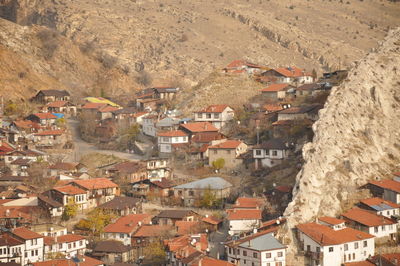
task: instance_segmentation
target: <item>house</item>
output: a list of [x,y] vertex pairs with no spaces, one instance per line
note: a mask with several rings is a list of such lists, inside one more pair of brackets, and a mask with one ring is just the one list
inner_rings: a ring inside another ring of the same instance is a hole
[[87,167],[83,164],[75,162],[58,162],[53,164],[52,164],[48,167],[46,175],[48,176],[68,175],[78,173],[83,173],[87,171]]
[[38,206],[45,210],[47,215],[50,217],[61,217],[64,211],[64,205],[61,201],[62,201],[60,197],[60,201],[60,202],[51,198],[51,193],[49,190],[48,193],[43,193],[38,195]]
[[307,72],[303,69],[301,69],[293,66],[291,67],[270,69],[260,74],[265,77],[270,77],[276,79],[277,83],[295,83],[297,84],[312,83],[314,80],[312,73]]
[[36,146],[39,147],[46,147],[50,148],[57,147],[57,145],[60,149],[67,141],[67,137],[64,130],[45,130],[34,134],[34,141]]
[[[199,265],[190,263],[195,263],[206,254],[209,245],[207,239],[207,234],[194,234],[192,235],[186,235],[180,236],[170,239],[164,241],[164,245],[166,246],[168,260],[170,261],[171,265]],[[217,266],[220,264],[212,264]]]
[[180,235],[193,234],[199,234],[197,233],[207,232],[206,229],[203,225],[202,221],[176,221],[175,223],[176,235]]
[[101,261],[87,256],[82,255],[84,256],[79,256],[68,259],[57,259],[47,260],[42,262],[38,262],[31,264],[34,266],[56,266],[54,265],[61,266],[102,266],[106,265]]
[[319,104],[312,104],[310,105],[306,105],[297,107],[293,107],[283,110],[278,113],[278,121],[287,120],[301,120],[308,119],[314,121],[318,120],[318,114],[319,110],[323,108],[323,105]]
[[108,105],[105,105],[101,106],[97,109],[96,116],[98,120],[103,120],[113,118],[113,112],[114,112],[120,109],[118,108],[120,107],[116,107]]
[[147,175],[150,179],[154,178],[158,179],[167,178],[171,177],[172,173],[172,169],[168,166],[169,160],[164,158],[151,158],[145,161],[147,166]]
[[230,241],[225,243],[225,247],[227,255],[227,260],[235,265],[251,265],[266,266],[275,265],[286,266],[286,246],[282,245],[274,236],[273,233],[265,233],[263,232],[239,239],[234,241]]
[[86,102],[85,104],[81,106],[81,111],[83,116],[87,116],[88,117],[98,119],[97,114],[97,113],[100,108],[104,108],[110,105],[106,104],[107,103],[98,103]]
[[44,237],[44,247],[45,257],[50,258],[55,254],[62,254],[68,257],[74,257],[78,255],[82,255],[85,254],[86,248],[86,239],[82,236],[74,234],[67,234],[60,236],[48,236]]
[[211,105],[199,111],[195,112],[194,113],[195,122],[209,122],[213,124],[217,129],[220,129],[224,127],[226,123],[234,118],[234,111],[230,106],[226,105]]
[[283,83],[279,83],[277,84],[272,84],[265,88],[261,90],[262,95],[266,97],[268,99],[277,100],[281,100],[285,99],[289,94],[295,95],[295,87],[290,85],[291,84]]
[[47,112],[54,113],[61,113],[67,116],[76,116],[77,112],[77,108],[75,105],[68,101],[58,100],[60,101],[55,101],[47,103],[45,107]]
[[95,179],[79,180],[74,180],[69,183],[74,186],[83,190],[87,191],[88,195],[87,202],[88,200],[88,208],[93,208],[108,201],[112,200],[115,196],[119,196],[120,193],[118,185],[106,178],[93,178]]
[[127,107],[125,108],[119,109],[112,112],[113,114],[113,119],[120,121],[124,121],[128,124],[130,125],[136,123],[141,125],[143,121],[143,117],[144,117],[150,113],[146,112],[138,112],[136,108],[134,107]]
[[372,193],[376,196],[382,196],[383,199],[389,201],[393,202],[397,204],[400,204],[400,182],[399,182],[395,179],[393,180],[386,180],[376,181],[374,180],[369,182],[368,185],[369,186]]
[[296,226],[300,252],[305,255],[307,263],[311,265],[332,266],[340,266],[344,263],[362,261],[373,255],[374,255],[374,236],[370,234],[350,228],[335,229],[329,226],[324,225],[313,222],[312,223],[300,224]]
[[280,164],[286,159],[287,159],[290,153],[290,149],[288,143],[283,140],[278,138],[274,138],[255,146],[252,150],[253,158],[255,162],[255,169],[258,169],[262,167],[272,167]]
[[178,221],[196,221],[198,220],[200,216],[196,213],[194,211],[188,210],[164,210],[154,217],[152,221],[156,224],[163,225],[174,225]]
[[24,242],[24,253],[22,257],[22,265],[26,265],[33,262],[43,261],[44,257],[44,238],[43,236],[28,229],[24,227],[19,227],[11,231],[12,236],[21,241]]
[[191,140],[194,136],[199,135],[208,134],[211,132],[218,132],[219,130],[209,122],[191,122],[193,123],[188,123],[180,124],[178,128],[185,132],[189,135],[189,139]]
[[176,87],[155,87],[153,88],[152,88],[154,92],[154,97],[157,99],[169,100],[173,100],[178,92],[180,91],[180,88]]
[[134,253],[134,248],[130,246],[124,244],[119,241],[113,240],[104,240],[106,241],[101,241],[96,244],[91,254],[93,257],[98,259],[102,261],[107,265],[113,265],[116,263],[122,263],[133,262],[136,257]]
[[130,197],[122,197],[118,196],[111,200],[98,206],[98,209],[100,209],[106,212],[110,212],[115,214],[119,216],[125,216],[127,215],[141,213],[142,211],[142,203],[139,199]]
[[14,120],[10,125],[10,130],[19,132],[19,135],[24,136],[28,135],[29,134],[38,132],[41,128],[41,126],[39,123],[31,121],[32,120]]
[[151,242],[158,241],[163,238],[169,237],[167,236],[170,235],[174,235],[174,227],[170,225],[158,225],[148,224],[146,225],[142,225],[132,236],[132,243],[131,245],[136,247],[138,250],[139,254],[143,254],[143,248],[149,245]]
[[46,153],[36,150],[30,149],[27,149],[23,150],[14,150],[4,155],[4,161],[6,165],[10,164],[14,161],[18,159],[28,159],[32,162],[43,161],[47,161],[48,156]]
[[232,208],[237,209],[263,209],[266,203],[266,199],[262,198],[252,198],[244,197],[240,197],[236,199],[235,203],[232,207]]
[[323,84],[319,83],[311,83],[307,84],[304,84],[296,88],[296,97],[298,97],[311,96],[316,94],[321,91],[326,90],[326,89]]
[[195,181],[173,187],[174,193],[174,197],[182,199],[185,206],[192,206],[198,203],[199,200],[203,197],[205,193],[213,193],[213,194],[217,200],[222,200],[226,198],[230,195],[232,184],[220,177],[209,177],[201,179]]
[[155,197],[155,199],[158,199],[163,202],[166,199],[174,195],[173,188],[176,184],[172,180],[164,178],[159,179],[153,178],[152,179],[148,179],[138,182],[132,184],[132,195],[136,197],[147,198],[150,196]]
[[44,104],[49,102],[60,101],[70,101],[70,95],[68,91],[64,90],[40,90],[32,99],[33,101]]
[[209,164],[212,165],[213,162],[221,158],[224,159],[224,168],[230,169],[239,167],[243,162],[240,156],[241,155],[247,152],[247,145],[239,140],[222,140],[222,142],[208,147]]
[[263,71],[261,70],[267,68],[265,67],[248,62],[244,60],[234,60],[226,66],[223,70],[224,73],[241,73],[243,72],[249,74],[255,74]]
[[2,232],[0,235],[0,263],[8,263],[13,262],[18,264],[16,265],[21,265],[23,262],[23,258],[25,250],[25,242],[15,237],[11,234],[7,232]]
[[187,134],[181,130],[176,130],[172,131],[160,132],[157,135],[158,139],[157,143],[158,147],[158,150],[162,153],[170,153],[174,151],[175,149],[186,145],[189,143],[188,134]]
[[246,209],[230,209],[226,210],[227,214],[227,218],[229,225],[229,234],[232,235],[241,234],[239,233],[250,231],[257,228],[261,225],[262,211],[258,209],[252,209],[254,210]]
[[32,213],[38,210],[30,206],[0,206],[0,226],[6,228],[14,228],[20,226],[24,226],[32,223]]
[[89,209],[88,199],[88,195],[87,191],[78,187],[69,184],[67,185],[62,186],[58,187],[55,187],[49,191],[48,195],[49,195],[51,199],[56,201],[62,204],[63,208],[64,207],[70,204],[76,204],[79,210]]
[[263,111],[265,111],[265,114],[272,114],[283,110],[291,107],[291,104],[289,103],[267,103],[262,106]]
[[47,126],[47,127],[55,125],[58,118],[56,115],[46,112],[48,113],[37,113],[29,115],[26,119],[41,125],[42,126]]
[[190,263],[189,266],[235,266],[235,264],[229,262],[224,260],[221,260],[206,256],[202,256],[204,257],[197,258]]
[[372,198],[361,200],[359,205],[360,207],[368,210],[373,211],[378,215],[380,215],[384,216],[388,218],[398,218],[400,215],[400,205],[377,197],[373,198]]
[[388,237],[393,240],[397,239],[397,225],[396,221],[386,217],[367,210],[355,207],[340,215],[342,218],[348,221],[349,225],[354,228],[361,231],[368,233],[377,237]]
[[156,124],[159,119],[160,118],[156,115],[153,115],[151,114],[144,117],[143,116],[143,121],[142,130],[143,134],[148,136],[155,137],[157,136],[157,131]]
[[107,174],[114,180],[118,180],[126,182],[132,183],[147,179],[147,171],[146,164],[141,162],[127,161],[125,162],[118,163],[106,168],[106,174]]
[[45,223],[43,224],[35,224],[30,226],[30,230],[32,230],[32,231],[42,235],[43,236],[51,236],[51,237],[67,235],[67,229],[66,227],[55,224],[49,223]]
[[148,214],[131,214],[119,218],[115,222],[110,224],[105,227],[101,236],[104,239],[111,239],[121,241],[122,244],[127,246],[131,245],[131,238],[132,236],[142,224],[150,224],[152,216]]
[[346,221],[342,219],[340,219],[333,217],[326,216],[322,217],[319,217],[317,220],[318,223],[329,227],[335,230],[340,230],[346,228],[346,224],[345,226]]
[[27,171],[30,166],[32,162],[30,159],[26,159],[18,158],[10,163],[9,166],[11,173],[14,176],[23,176],[27,177],[29,175]]

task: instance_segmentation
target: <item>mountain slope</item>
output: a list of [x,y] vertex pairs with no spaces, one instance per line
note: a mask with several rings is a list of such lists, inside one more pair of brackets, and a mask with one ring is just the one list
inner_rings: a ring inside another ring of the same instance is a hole
[[356,189],[376,177],[384,178],[391,177],[392,172],[398,169],[400,161],[400,69],[400,28],[391,31],[377,51],[369,54],[355,66],[348,76],[348,80],[330,94],[324,109],[320,113],[320,118],[314,125],[315,136],[313,142],[306,145],[303,150],[303,156],[306,162],[297,177],[293,200],[284,213],[288,220],[287,228],[293,228],[296,224],[310,221],[321,215],[335,216],[348,208],[364,195]]

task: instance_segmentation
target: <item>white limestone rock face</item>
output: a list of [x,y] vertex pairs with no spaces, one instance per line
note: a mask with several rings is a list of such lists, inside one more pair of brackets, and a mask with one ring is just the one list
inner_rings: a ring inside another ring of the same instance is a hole
[[[314,125],[315,136],[313,142],[304,146],[303,153],[305,163],[297,178],[292,201],[284,213],[287,218],[287,232],[297,224],[311,221],[317,217],[323,215],[335,216],[343,212],[343,203],[350,200],[354,197],[358,187],[362,186],[375,177],[388,178],[395,169],[400,170],[400,28],[391,31],[375,52],[369,54],[362,60],[356,64],[350,72],[347,80],[340,86],[332,91],[324,108],[320,112],[320,118]],[[287,234],[287,243],[293,247],[293,234]]]

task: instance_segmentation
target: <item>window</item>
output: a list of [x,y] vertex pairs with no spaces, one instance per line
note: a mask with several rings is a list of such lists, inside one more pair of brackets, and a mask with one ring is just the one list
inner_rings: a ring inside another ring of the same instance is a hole
[[25,251],[25,255],[24,253],[25,257],[28,257],[28,252]]
[[348,259],[350,262],[351,258],[351,254],[348,254]]
[[202,114],[200,113],[198,113],[197,116],[198,118],[202,118]]
[[266,258],[271,258],[271,253],[266,253]]
[[231,254],[232,252],[232,250],[229,246],[229,250],[228,253]]
[[190,190],[189,192],[189,196],[194,196],[194,191]]
[[279,153],[275,150],[272,150],[272,156],[277,156],[278,154]]
[[74,242],[73,245],[74,248],[76,248],[76,242]]
[[307,245],[307,251],[311,251],[311,249],[310,245]]
[[319,253],[320,251],[320,247],[316,247],[316,252]]
[[254,252],[253,255],[254,258],[258,258],[258,253]]
[[283,257],[283,252],[278,252],[277,255],[279,257]]
[[355,260],[355,253],[353,253],[353,260]]
[[334,247],[329,247],[329,252],[333,252],[334,251]]
[[367,245],[367,241],[364,241],[363,243],[363,247],[367,247],[368,243]]
[[348,249],[348,244],[344,244],[344,251],[347,251]]
[[354,249],[358,249],[359,245],[358,242],[355,242],[354,245]]
[[247,251],[243,250],[243,256],[247,256]]
[[219,118],[219,114],[217,113],[214,114],[214,119],[218,119]]
[[206,114],[206,118],[209,119],[211,119],[211,114]]
[[71,243],[68,244],[68,249],[71,249]]
[[217,150],[213,150],[213,153],[216,154],[217,154]]
[[256,155],[260,156],[261,154],[261,150],[256,150]]
[[59,249],[62,249],[62,244],[59,244]]
[[389,225],[389,230],[393,230],[393,225],[391,225],[393,224]]
[[386,226],[384,225],[382,225],[382,231],[385,231],[386,230]]
[[38,256],[38,250],[35,250],[35,255]]
[[246,259],[244,259],[244,264],[246,264]]
[[228,154],[231,154],[231,150],[226,150],[227,155]]
[[33,239],[32,241],[32,245],[37,245],[37,239]]
[[174,139],[175,142],[178,142],[179,140],[178,136],[177,138],[176,136]]
[[31,251],[31,256],[34,256],[34,250]]
[[377,233],[378,233],[379,229],[378,231],[378,227],[374,227],[374,232]]
[[3,249],[0,249],[0,255],[4,254],[3,253]]

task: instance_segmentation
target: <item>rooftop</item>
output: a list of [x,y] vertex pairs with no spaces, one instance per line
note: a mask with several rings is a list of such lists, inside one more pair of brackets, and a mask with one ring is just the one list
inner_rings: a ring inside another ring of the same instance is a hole
[[95,179],[79,180],[74,180],[70,182],[73,183],[74,183],[84,188],[89,190],[94,189],[115,188],[119,186],[113,182],[109,179],[105,178],[93,178]]
[[228,182],[224,179],[220,177],[208,177],[199,180],[176,186],[175,189],[209,189],[207,188],[214,189],[223,189],[227,188],[232,187],[232,184]]
[[257,209],[229,209],[225,211],[229,214],[227,216],[227,220],[261,220],[262,216],[262,214],[261,210]]
[[234,206],[232,207],[237,208],[259,208],[263,206],[266,202],[266,200],[262,198],[255,198],[239,197],[236,201]]
[[229,107],[228,105],[222,104],[220,105],[211,105],[197,112],[198,113],[222,113],[225,109]]
[[345,220],[332,217],[325,216],[323,217],[319,217],[318,220],[331,225],[336,225],[340,224],[345,223]]
[[11,232],[15,235],[23,239],[28,240],[32,239],[43,238],[43,236],[24,227],[18,227],[20,228],[16,228]]
[[72,185],[64,185],[66,186],[54,187],[53,189],[60,192],[64,194],[70,195],[85,194],[86,194],[86,190],[85,192],[84,190]]
[[182,219],[186,217],[187,216],[193,215],[193,211],[189,210],[163,210],[155,217],[160,218],[167,218],[178,219]]
[[383,199],[382,198],[374,197],[376,198],[372,198],[361,200],[360,202],[365,205],[377,211],[389,210],[397,208],[400,208],[400,205]]
[[180,126],[185,129],[193,133],[202,132],[218,132],[219,130],[209,122],[192,122],[194,123],[181,124]]
[[136,206],[140,201],[139,199],[131,197],[115,197],[114,199],[103,204],[99,206],[98,207],[98,208],[114,210],[123,210],[128,207],[131,208]]
[[389,179],[387,180],[376,181],[374,180],[370,181],[369,183],[379,187],[393,191],[397,193],[400,193],[400,182],[395,181],[393,180],[389,180]]
[[207,147],[210,149],[236,149],[239,145],[244,143],[238,140],[227,140],[218,144]]
[[157,135],[161,137],[184,137],[189,136],[186,133],[180,130],[172,130],[174,131],[169,131],[159,132]]
[[133,248],[129,246],[125,246],[122,242],[114,240],[106,240],[97,243],[93,250],[94,253],[98,252],[103,253],[124,253],[129,251]]
[[343,216],[343,217],[369,227],[373,227],[377,226],[384,225],[396,224],[396,222],[384,216],[378,215],[376,213],[366,210],[358,208],[353,208],[342,214],[340,215]]
[[104,229],[104,232],[109,233],[132,233],[137,227],[139,223],[139,222],[144,223],[149,223],[151,218],[151,214],[129,214],[131,215],[124,216],[119,218],[115,223],[107,225]]
[[241,243],[239,246],[243,248],[248,248],[253,250],[262,251],[280,249],[284,249],[287,247],[283,245],[272,235],[274,234],[270,233],[269,234],[265,234],[254,238],[246,242]]
[[291,87],[289,84],[284,83],[281,83],[277,84],[272,84],[266,88],[262,89],[261,92],[272,92],[285,91]]

